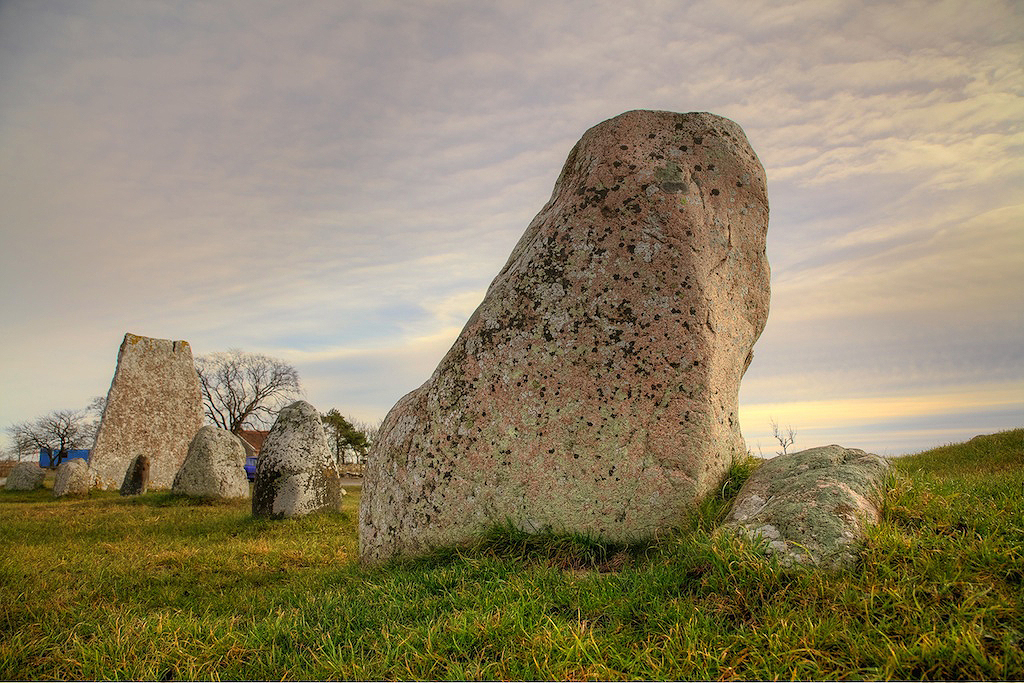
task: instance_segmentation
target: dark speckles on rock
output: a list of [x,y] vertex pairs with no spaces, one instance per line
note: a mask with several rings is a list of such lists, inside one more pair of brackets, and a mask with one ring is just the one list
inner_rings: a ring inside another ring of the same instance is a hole
[[[386,417],[369,457],[360,510],[360,555],[371,563],[464,541],[495,523],[510,522],[529,532],[542,528],[591,534],[608,540],[627,540],[672,526],[700,495],[717,488],[734,455],[746,452],[738,429],[721,416],[734,413],[742,365],[767,313],[767,270],[764,260],[765,214],[735,216],[724,202],[704,202],[694,195],[693,168],[714,169],[729,179],[762,175],[737,125],[712,115],[630,112],[589,130],[573,150],[549,203],[527,231],[452,348],[425,385],[403,398]],[[715,129],[732,131],[739,154],[731,157],[715,145],[688,148],[679,138],[701,141]],[[735,193],[739,205],[767,206],[762,184]],[[718,239],[726,221],[730,227],[730,258],[723,262]],[[699,308],[701,320],[713,318],[720,333],[712,338],[704,325],[690,324]]]
[[252,502],[253,516],[276,518],[301,516],[326,509],[337,509],[344,492],[341,488],[336,463],[329,450],[319,415],[315,408],[305,401],[298,401],[281,410],[265,442],[257,465]]

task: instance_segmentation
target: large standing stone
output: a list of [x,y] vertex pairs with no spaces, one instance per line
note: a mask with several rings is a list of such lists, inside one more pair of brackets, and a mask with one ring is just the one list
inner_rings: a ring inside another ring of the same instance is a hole
[[86,461],[81,459],[71,459],[60,464],[57,469],[54,482],[53,493],[54,498],[69,495],[86,495],[95,485],[95,473]]
[[281,410],[263,445],[256,468],[252,504],[252,515],[277,518],[300,516],[323,510],[337,509],[345,492],[341,487],[337,464],[330,450],[318,411],[306,401],[297,401]]
[[33,462],[19,462],[12,469],[7,478],[5,485],[6,490],[13,491],[32,491],[42,487],[45,476],[45,471],[37,464]]
[[148,490],[150,466],[150,461],[147,456],[140,454],[134,459],[126,472],[125,476],[119,491],[121,496],[131,496],[144,494]]
[[250,498],[249,483],[244,469],[245,451],[241,441],[229,431],[211,426],[204,426],[196,434],[189,447],[187,456],[173,483],[172,491],[199,498],[226,499]]
[[858,546],[864,539],[866,526],[879,523],[888,462],[880,457],[860,450],[831,445],[779,456],[765,462],[754,472],[741,489],[723,526],[740,530],[747,537],[766,540],[768,554],[777,556],[782,566],[803,565],[831,568],[850,566],[856,561]]
[[571,151],[548,203],[532,222],[448,354],[423,386],[401,399],[385,419],[369,456],[360,511],[360,557],[369,563],[465,540],[490,525],[509,523],[528,531],[544,529],[590,533],[611,541],[637,538],[677,523],[684,509],[717,485],[735,456],[746,453],[737,418],[737,390],[769,311],[769,270],[765,254],[768,208],[764,171],[739,125],[713,114],[631,111],[591,128]]
[[203,412],[199,381],[194,367],[191,349],[187,342],[149,338],[127,333],[120,347],[116,369],[109,392],[90,462],[97,475],[97,486],[102,489],[119,488],[128,468],[137,453],[146,453],[150,458],[150,489],[168,489],[186,456],[189,443],[202,424]]

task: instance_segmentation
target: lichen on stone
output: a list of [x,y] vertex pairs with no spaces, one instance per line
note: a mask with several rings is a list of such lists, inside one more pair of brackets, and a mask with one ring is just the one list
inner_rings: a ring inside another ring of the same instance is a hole
[[[616,542],[646,536],[677,523],[695,501],[716,487],[735,456],[746,452],[736,416],[738,385],[768,314],[769,272],[764,250],[768,215],[764,173],[738,125],[712,114],[633,111],[589,129],[571,151],[549,201],[526,230],[448,354],[424,385],[400,400],[385,419],[368,459],[360,511],[360,556],[370,562],[423,552],[433,546],[460,542],[496,524],[584,533]],[[750,176],[750,184],[737,189],[737,204],[704,202],[688,182],[698,164],[730,177]],[[739,206],[756,207],[741,216]]]
[[867,526],[878,523],[888,464],[883,458],[863,451],[831,445],[776,457],[763,463],[742,487],[724,524],[725,528],[737,531],[753,540],[766,542],[766,550],[784,566],[799,565],[833,568],[849,566],[855,561],[859,544],[863,541]]

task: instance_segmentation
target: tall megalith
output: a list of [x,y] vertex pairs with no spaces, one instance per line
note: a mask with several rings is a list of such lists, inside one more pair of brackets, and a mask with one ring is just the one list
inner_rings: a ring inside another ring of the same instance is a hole
[[765,254],[768,208],[764,170],[738,124],[713,114],[630,111],[589,129],[570,153],[550,199],[529,226],[457,340],[426,383],[400,400],[385,419],[369,455],[360,510],[360,552],[364,562],[376,562],[466,540],[491,525],[510,523],[529,532],[546,529],[586,533],[616,541],[638,538],[677,523],[685,509],[716,486],[736,455],[746,452],[737,417],[738,387],[769,312],[769,269]]
[[150,459],[149,490],[169,489],[178,470],[185,459],[190,441],[203,424],[203,409],[199,382],[189,342],[155,339],[127,333],[120,347],[116,368],[89,462],[97,476],[97,487],[103,489],[119,488],[130,465],[137,455],[144,454]]

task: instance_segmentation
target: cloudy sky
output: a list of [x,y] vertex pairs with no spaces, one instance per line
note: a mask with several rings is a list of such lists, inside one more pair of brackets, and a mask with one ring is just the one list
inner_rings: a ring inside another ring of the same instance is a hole
[[631,108],[712,111],[742,125],[767,171],[771,209],[768,253],[772,268],[772,312],[741,390],[741,423],[750,448],[771,455],[770,418],[797,428],[797,448],[832,442],[893,455],[1024,424],[1024,6],[1015,0],[866,2],[862,0],[588,1],[511,0],[293,1],[2,0],[0,9],[0,427],[56,409],[81,407],[108,389],[123,333],[188,340],[197,354],[238,347],[281,357],[298,367],[309,402],[363,420],[379,420],[401,396],[425,381],[459,332],[529,222],[545,203],[567,153],[586,128]]

